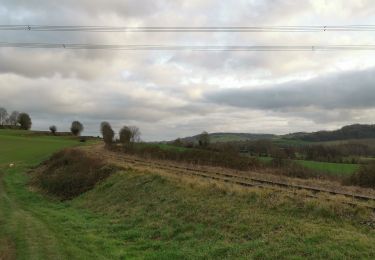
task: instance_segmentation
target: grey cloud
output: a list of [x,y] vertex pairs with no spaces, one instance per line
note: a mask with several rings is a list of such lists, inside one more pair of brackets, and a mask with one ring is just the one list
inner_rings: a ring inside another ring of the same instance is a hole
[[124,0],[120,1],[114,0],[108,0],[104,1],[98,0],[69,0],[63,1],[51,0],[47,1],[39,0],[19,0],[15,1],[11,0],[5,0],[1,3],[9,11],[23,11],[27,13],[32,12],[40,12],[49,15],[50,11],[59,13],[67,11],[77,13],[86,13],[98,16],[102,15],[104,13],[113,13],[122,16],[140,16],[152,13],[157,10],[158,2],[156,1],[138,2],[140,1]]
[[254,89],[243,88],[237,89],[230,89],[206,93],[205,97],[210,102],[245,108],[280,111],[288,112],[291,109],[297,109],[311,107],[326,109],[332,109],[375,108],[375,72],[372,68],[371,70],[356,72],[345,72],[304,81],[295,81],[274,86],[270,86]]

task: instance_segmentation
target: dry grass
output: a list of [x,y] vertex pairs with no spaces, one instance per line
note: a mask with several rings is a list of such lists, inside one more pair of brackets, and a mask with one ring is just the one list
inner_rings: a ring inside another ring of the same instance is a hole
[[[218,172],[226,174],[235,174],[239,176],[250,177],[269,181],[286,183],[292,185],[298,185],[332,190],[337,192],[341,192],[365,195],[370,196],[375,196],[375,191],[371,189],[366,189],[358,187],[350,187],[344,186],[337,182],[315,179],[300,179],[271,174],[270,172],[251,172],[237,171],[221,168],[204,166],[190,165],[168,161],[150,160],[145,160],[138,157],[121,154],[104,149],[103,146],[96,146],[86,151],[93,156],[99,156],[109,163],[116,165],[122,168],[136,170],[140,172],[147,172],[151,174],[157,174],[171,178],[179,182],[190,185],[209,186],[215,186],[223,189],[229,192],[234,192],[240,194],[248,193],[267,194],[277,194],[282,202],[284,196],[290,197],[301,198],[314,201],[319,201],[320,204],[330,208],[340,207],[347,208],[352,207],[344,204],[356,204],[359,208],[363,208],[367,206],[375,207],[375,201],[360,202],[356,199],[345,196],[332,195],[325,193],[312,193],[311,191],[286,188],[278,188],[274,187],[264,188],[252,187],[251,189],[238,185],[200,177],[191,175],[187,172],[184,173],[180,168],[186,167],[190,169],[195,169],[199,171],[205,171],[214,173]],[[180,167],[177,169],[162,167],[158,167],[158,164],[175,167]],[[138,160],[148,162],[144,163],[136,161],[129,163],[129,161]],[[341,206],[333,206],[330,204],[336,204]]]
[[9,239],[1,239],[0,242],[0,260],[12,260],[16,259],[16,249],[15,245],[13,241]]
[[[114,152],[106,150],[102,145],[98,145],[88,148],[80,148],[82,149],[86,149],[89,153],[103,158],[110,163],[116,164],[125,167],[130,164],[123,159],[134,160],[142,160],[149,163],[162,164],[168,166],[195,169],[199,171],[217,172],[227,174],[234,174],[246,177],[250,177],[257,178],[269,181],[280,182],[292,185],[298,185],[316,188],[328,189],[337,192],[358,194],[359,195],[371,196],[375,197],[375,189],[363,188],[356,186],[344,186],[339,181],[335,181],[322,179],[305,179],[293,178],[281,175],[274,174],[273,169],[259,169],[256,171],[241,171],[217,167],[204,166],[200,166],[192,164],[177,163],[172,161],[160,160],[145,160],[138,157]],[[142,168],[142,165],[136,165],[137,168]],[[156,169],[151,167],[154,171]]]

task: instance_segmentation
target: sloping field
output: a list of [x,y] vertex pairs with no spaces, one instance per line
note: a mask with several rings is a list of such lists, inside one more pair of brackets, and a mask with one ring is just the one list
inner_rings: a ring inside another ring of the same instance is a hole
[[[29,178],[28,167],[38,163],[55,151],[68,146],[76,146],[78,142],[60,137],[44,138],[35,137],[12,138],[0,132],[0,157],[2,161],[0,183],[0,259],[200,259],[250,259],[278,258],[283,259],[317,259],[321,258],[336,259],[357,259],[362,258],[373,259],[375,255],[375,237],[373,213],[365,208],[346,205],[332,201],[318,200],[288,193],[258,188],[245,189],[234,185],[188,176],[182,176],[151,168],[135,170],[129,164],[121,171],[113,174],[90,191],[70,201],[63,202],[43,196],[27,185]],[[12,168],[7,167],[8,163],[16,161],[16,167]]]

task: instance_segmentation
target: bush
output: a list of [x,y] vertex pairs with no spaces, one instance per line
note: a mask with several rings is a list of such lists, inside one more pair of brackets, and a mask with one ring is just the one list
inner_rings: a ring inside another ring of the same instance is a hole
[[28,130],[31,128],[32,122],[30,116],[26,113],[21,113],[20,115],[19,113],[18,120],[19,125],[20,123],[21,129]]
[[91,189],[99,182],[103,180],[116,170],[116,168],[105,164],[104,161],[97,158],[88,156],[85,152],[75,149],[66,149],[55,154],[38,169],[31,178],[31,184],[40,188],[48,193],[56,196],[64,200],[73,198]]
[[359,171],[355,174],[351,176],[344,180],[344,184],[349,185],[355,185],[367,188],[375,188],[375,163],[373,162],[369,164],[362,165]]

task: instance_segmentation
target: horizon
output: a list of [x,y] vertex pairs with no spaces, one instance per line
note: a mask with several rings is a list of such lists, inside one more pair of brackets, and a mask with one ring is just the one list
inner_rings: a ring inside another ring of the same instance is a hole
[[[267,135],[282,136],[291,134],[306,133],[306,134],[318,132],[334,131],[339,130],[345,127],[350,126],[358,125],[363,126],[374,126],[375,124],[368,123],[370,124],[354,124],[344,125],[340,127],[332,129],[322,129],[306,132],[308,131],[302,131],[283,133],[279,133],[257,132],[208,132],[208,134],[240,134],[261,135]],[[179,138],[187,138],[197,136],[201,134],[201,132],[197,133],[193,133],[192,135],[186,136],[178,136],[174,138],[170,139],[158,140],[145,140],[141,138],[142,141],[151,142],[156,142],[171,141],[175,140]],[[102,136],[102,135],[99,130],[96,132],[91,132],[91,133],[84,130],[83,129],[82,136],[89,136],[93,137]],[[48,132],[51,130],[47,129],[36,129],[32,127],[30,130],[33,131],[40,131]],[[58,132],[70,133],[70,131],[68,127],[67,129],[63,130],[58,129]],[[120,129],[113,129],[115,133],[115,136],[119,136],[118,135]]]

